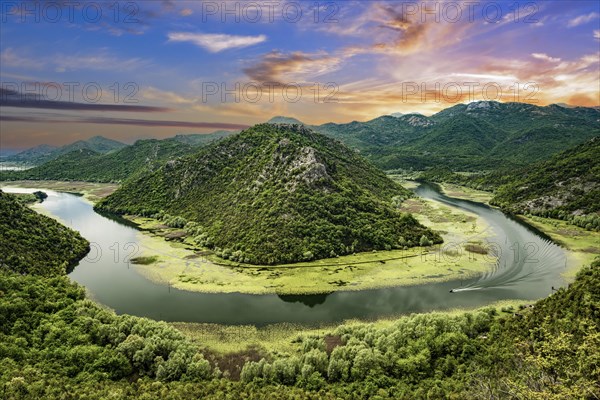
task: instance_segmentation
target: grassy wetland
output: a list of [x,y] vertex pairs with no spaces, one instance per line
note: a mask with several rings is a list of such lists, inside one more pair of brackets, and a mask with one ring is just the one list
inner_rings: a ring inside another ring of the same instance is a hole
[[237,263],[219,258],[209,250],[195,247],[183,229],[171,228],[154,219],[142,217],[124,216],[129,220],[137,224],[144,234],[141,240],[141,257],[155,257],[155,262],[135,265],[136,270],[151,280],[184,290],[213,293],[296,294],[328,293],[340,290],[360,290],[384,287],[413,285],[473,277],[486,271],[494,261],[494,257],[478,247],[491,233],[484,220],[471,213],[436,202],[415,197],[404,201],[400,211],[412,213],[420,222],[441,234],[446,244],[395,250],[368,252],[313,261],[273,266]]

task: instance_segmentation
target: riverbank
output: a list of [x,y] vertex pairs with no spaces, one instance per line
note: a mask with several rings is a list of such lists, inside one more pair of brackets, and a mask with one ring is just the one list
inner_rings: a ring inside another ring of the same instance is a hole
[[140,243],[142,261],[149,260],[153,262],[135,265],[136,271],[154,282],[189,291],[208,293],[231,293],[292,295],[315,294],[416,285],[472,278],[489,270],[495,259],[479,246],[493,234],[484,220],[475,214],[441,204],[432,200],[414,198],[406,201],[400,209],[405,212],[410,212],[422,223],[440,233],[444,239],[444,245],[355,254],[310,262],[275,266],[252,265],[236,263],[218,258],[206,249],[196,247],[183,230],[169,227],[154,219],[132,216],[124,216],[139,226],[144,233]]
[[438,184],[441,189],[442,193],[450,197],[477,202],[489,205],[490,200],[494,197],[493,193],[485,191],[474,189],[468,187],[452,184],[446,183]]
[[82,182],[48,181],[34,181],[24,180],[22,181],[6,181],[0,182],[0,186],[13,188],[42,189],[53,190],[59,192],[63,192],[76,194],[80,194],[87,200],[94,203],[111,194],[118,189],[119,185],[117,184],[104,183]]
[[[432,182],[432,184],[437,185],[440,189],[442,194],[453,198],[477,202],[489,205],[489,202],[494,196],[492,192],[484,191],[449,183]],[[419,182],[397,175],[390,175],[388,176],[409,190],[415,190],[420,184]]]
[[[254,352],[276,354],[300,354],[303,344],[307,338],[320,338],[325,340],[326,344],[333,345],[340,339],[335,332],[339,327],[355,327],[384,328],[392,325],[404,316],[389,316],[370,321],[351,319],[337,323],[314,326],[308,326],[300,324],[285,323],[271,324],[259,327],[252,325],[231,325],[200,323],[185,323],[179,322],[169,323],[203,348],[222,356],[232,356]],[[498,317],[512,314],[526,308],[535,301],[513,300],[501,300],[484,307],[473,307],[457,308],[452,310],[413,314],[414,315],[433,315],[456,316],[468,312],[475,312],[482,309],[495,308]]]
[[[590,264],[600,253],[600,232],[595,232],[589,231],[561,220],[533,216],[517,215],[516,218],[534,227],[550,237],[553,241],[569,251],[567,253],[567,266],[565,271],[561,275],[569,282],[573,281],[577,273],[582,267]],[[444,183],[437,183],[443,193],[450,197],[488,204],[494,193],[474,189],[459,185]],[[409,186],[411,181],[407,181]]]
[[576,274],[583,266],[588,265],[597,257],[600,255],[600,232],[589,231],[561,220],[552,219],[535,216],[529,216],[519,215],[517,217],[548,235],[554,241],[563,247],[569,250],[568,254],[569,260],[568,266],[562,276],[570,282],[574,280]]

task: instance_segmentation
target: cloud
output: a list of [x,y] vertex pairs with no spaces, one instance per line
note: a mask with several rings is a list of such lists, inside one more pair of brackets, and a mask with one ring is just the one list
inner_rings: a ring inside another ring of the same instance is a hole
[[537,59],[543,60],[555,63],[558,62],[562,61],[561,60],[560,58],[555,58],[551,57],[544,53],[532,53],[532,57],[536,58]]
[[254,66],[248,67],[243,70],[252,80],[264,83],[269,82],[282,84],[307,80],[315,77],[338,69],[342,60],[341,58],[323,53],[316,53],[314,54],[301,52],[285,53],[276,51],[264,55],[261,61]]
[[391,52],[401,54],[421,53],[444,47],[451,44],[459,43],[463,38],[464,32],[475,24],[462,22],[453,23],[445,20],[439,21],[432,19],[426,19],[424,23],[417,14],[407,14],[403,12],[407,9],[400,4],[395,6],[376,4],[374,18],[378,23],[378,27],[381,32],[382,40],[374,45],[373,49],[377,51],[387,53]]
[[113,71],[117,65],[119,70],[124,71],[136,71],[149,66],[149,62],[138,58],[122,59],[109,53],[106,49],[101,49],[98,53],[88,54],[62,55],[57,55],[51,62],[56,66],[56,70],[60,72],[85,69],[90,70],[106,70]]
[[600,13],[593,12],[588,14],[579,16],[570,20],[567,24],[568,27],[575,27],[589,22],[599,17],[600,17]]
[[43,69],[43,64],[39,60],[31,58],[17,54],[14,49],[9,47],[0,53],[0,64],[6,67],[10,67],[30,69]]
[[368,38],[365,44],[361,44],[357,39],[353,45],[346,47],[345,52],[349,55],[372,53],[395,54],[407,55],[406,54],[420,53],[444,47],[451,44],[459,43],[463,38],[464,32],[475,24],[461,21],[455,23],[443,20],[439,22],[432,18],[427,18],[423,22],[420,13],[410,13],[404,2],[390,3],[372,2],[357,15],[339,16],[345,23],[331,24],[326,24],[317,29],[329,33],[344,36],[357,36],[363,41]]
[[567,104],[569,104],[586,107],[596,107],[600,105],[600,101],[599,101],[597,96],[592,95],[580,94],[575,94],[568,99]]
[[117,125],[129,125],[149,127],[167,127],[190,128],[207,128],[214,129],[237,130],[245,129],[249,127],[248,125],[216,122],[199,122],[183,121],[161,120],[130,119],[103,117],[88,117],[82,118],[78,117],[74,117],[67,119],[54,119],[42,117],[24,116],[9,116],[0,114],[0,121],[7,122],[49,123],[58,124],[94,124]]
[[176,42],[190,42],[213,53],[215,53],[234,48],[241,48],[250,46],[264,42],[268,38],[264,35],[252,36],[243,36],[223,34],[211,34],[182,32],[170,32],[168,35],[169,41]]
[[594,30],[593,35],[594,33],[594,38],[598,40],[600,40],[600,30]]

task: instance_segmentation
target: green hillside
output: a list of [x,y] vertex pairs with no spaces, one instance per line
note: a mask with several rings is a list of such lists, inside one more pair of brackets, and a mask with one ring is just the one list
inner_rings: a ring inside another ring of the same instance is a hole
[[600,134],[600,109],[579,107],[567,108],[556,105],[541,107],[523,103],[503,103],[483,101],[469,104],[460,104],[446,109],[430,117],[410,113],[399,117],[384,116],[365,122],[353,122],[349,124],[335,124],[331,123],[313,127],[317,131],[337,139],[358,150],[376,165],[384,169],[405,169],[422,170],[434,167],[447,167],[455,171],[496,169],[500,166],[511,167],[522,167],[540,161]]
[[76,232],[62,225],[53,219],[39,214],[23,205],[15,196],[0,191],[0,270],[39,275],[50,276],[62,274],[89,251],[89,243]]
[[497,189],[491,203],[511,212],[518,213],[526,213],[569,220],[588,229],[600,229],[600,136],[589,141],[557,155],[547,161],[536,164],[519,171],[505,184]]
[[202,149],[194,155],[170,162],[156,171],[128,181],[116,192],[96,205],[99,209],[112,212],[160,216],[164,213],[197,223],[196,240],[199,244],[215,248],[223,257],[251,263],[270,264],[308,260],[377,249],[397,248],[401,243],[418,244],[423,236],[434,242],[442,242],[440,237],[418,223],[412,216],[400,214],[392,204],[410,196],[409,192],[394,182],[353,151],[338,142],[298,125],[261,124]]
[[143,171],[152,170],[167,161],[192,152],[194,147],[172,139],[161,140],[149,139],[147,140],[139,140],[135,144],[107,154],[100,154],[88,149],[82,149],[70,152],[46,163],[28,170],[0,173],[0,179],[9,180],[29,179],[34,180],[53,180],[107,182],[121,182]]

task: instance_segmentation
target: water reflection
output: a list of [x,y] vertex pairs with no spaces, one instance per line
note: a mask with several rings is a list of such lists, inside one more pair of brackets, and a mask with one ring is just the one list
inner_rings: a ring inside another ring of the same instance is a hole
[[323,304],[331,293],[322,293],[324,294],[302,295],[278,295],[279,298],[285,302],[294,303],[301,303],[311,308],[315,307],[315,306]]

